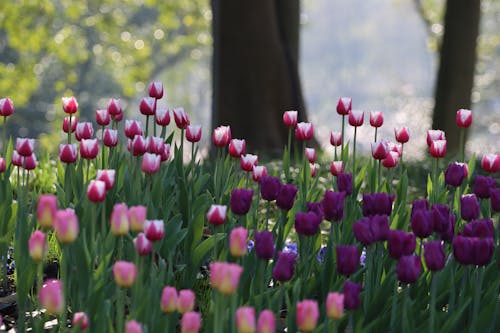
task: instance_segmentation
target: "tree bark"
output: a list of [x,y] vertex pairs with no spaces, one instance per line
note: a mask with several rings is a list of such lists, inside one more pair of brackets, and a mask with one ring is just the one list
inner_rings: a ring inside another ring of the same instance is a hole
[[213,56],[213,83],[212,126],[230,125],[233,137],[246,139],[248,147],[254,151],[272,153],[281,152],[286,141],[288,131],[282,122],[283,112],[287,110],[299,110],[299,119],[306,119],[305,110],[298,69],[300,0],[258,0],[252,1],[212,0],[214,49]]
[[440,62],[435,93],[435,104],[433,114],[433,129],[443,129],[446,133],[448,151],[452,154],[458,152],[459,142],[459,129],[455,123],[456,111],[461,108],[471,109],[471,94],[473,86],[475,69],[477,40],[479,33],[480,11],[480,0],[447,0],[444,24],[444,33],[441,45],[440,56]]

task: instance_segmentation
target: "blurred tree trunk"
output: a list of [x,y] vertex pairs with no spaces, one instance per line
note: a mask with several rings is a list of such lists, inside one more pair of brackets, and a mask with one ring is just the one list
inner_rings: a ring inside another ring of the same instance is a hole
[[256,0],[252,1],[212,0],[214,49],[213,56],[213,87],[212,126],[230,125],[234,138],[245,138],[250,149],[272,153],[281,152],[287,138],[287,129],[282,122],[283,112],[287,110],[299,110],[299,118],[305,120],[306,114],[298,69],[300,4],[300,0]]
[[440,56],[440,61],[435,94],[435,102],[432,128],[446,131],[448,151],[456,154],[459,144],[459,129],[455,123],[456,111],[461,108],[471,109],[471,94],[473,86],[476,60],[476,46],[479,33],[480,11],[480,0],[446,0],[446,12],[444,22],[444,33],[441,45]]

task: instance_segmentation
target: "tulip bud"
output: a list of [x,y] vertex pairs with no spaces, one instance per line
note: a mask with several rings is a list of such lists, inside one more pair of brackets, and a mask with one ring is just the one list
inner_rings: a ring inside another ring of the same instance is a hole
[[122,261],[117,261],[113,266],[113,270],[114,278],[116,283],[119,287],[130,288],[134,283],[137,276],[137,270],[135,264],[130,262]]
[[481,166],[484,171],[488,173],[495,173],[499,171],[500,171],[500,155],[492,154],[487,154],[482,157],[481,164]]
[[38,203],[36,215],[37,219],[39,225],[45,228],[51,228],[53,224],[56,215],[57,207],[57,196],[50,194],[44,194],[40,196]]
[[188,125],[186,128],[186,140],[193,143],[198,142],[201,140],[202,133],[202,129],[201,125]]
[[427,135],[427,145],[430,147],[433,141],[438,140],[446,140],[444,131],[440,130],[428,130]]
[[221,205],[211,205],[211,206],[207,214],[207,219],[209,223],[216,226],[219,225],[224,224],[226,219],[227,206]]
[[416,241],[415,235],[401,230],[391,230],[389,234],[388,242],[388,246],[389,254],[393,259],[398,259],[403,256],[407,256],[411,255],[415,251]]
[[361,284],[359,284],[348,280],[344,282],[343,290],[344,300],[344,307],[349,310],[356,310],[360,305],[360,298]]
[[106,191],[107,191],[111,190],[114,186],[115,182],[115,170],[111,169],[108,169],[104,170],[97,170],[97,175],[96,179],[99,180],[104,181],[106,186]]
[[472,122],[472,114],[471,110],[465,109],[459,109],[456,114],[456,122],[457,126],[463,128],[469,128]]
[[111,118],[113,122],[117,123],[123,120],[123,119],[124,114],[122,110],[121,112],[116,115],[111,115]]
[[490,192],[491,209],[495,212],[500,212],[500,188],[496,188],[498,189],[491,189]]
[[344,313],[344,295],[340,293],[335,292],[331,292],[327,294],[326,305],[326,313],[328,317],[332,320],[336,320],[341,319]]
[[256,329],[255,316],[255,309],[252,307],[239,307],[236,311],[235,315],[237,332],[240,333],[254,333]]
[[142,256],[148,255],[152,250],[152,242],[149,240],[147,238],[143,232],[141,232],[133,240],[134,247],[139,255]]
[[260,189],[261,195],[263,199],[269,201],[275,201],[279,193],[281,187],[281,183],[279,178],[277,177],[267,176],[263,176],[260,181]]
[[125,203],[119,203],[114,205],[110,218],[111,227],[111,231],[114,235],[118,236],[122,236],[127,234],[129,230],[128,208]]
[[186,289],[182,290],[180,290],[179,293],[177,303],[177,308],[178,312],[182,314],[188,312],[192,311],[194,309],[195,301],[195,294],[192,290]]
[[298,112],[296,111],[285,111],[283,115],[283,122],[285,126],[290,127],[295,127],[297,124],[297,120]]
[[238,286],[239,282],[243,269],[240,265],[232,263],[220,262],[214,262],[210,264],[210,278],[212,287],[216,289],[224,295],[228,296],[233,294],[236,290]]
[[322,208],[324,215],[325,219],[329,221],[339,221],[343,219],[344,213],[344,204],[346,192],[335,192],[328,190],[326,190],[323,199],[321,202]]
[[170,155],[170,144],[165,144],[164,147],[163,151],[161,155],[161,162],[167,161],[169,159]]
[[46,239],[46,235],[42,232],[37,230],[32,233],[29,239],[28,243],[29,255],[34,261],[38,263],[44,259],[48,251],[48,244]]
[[152,97],[143,97],[140,103],[140,113],[147,116],[151,116],[155,114],[156,108],[156,99]]
[[159,155],[163,152],[165,143],[164,142],[163,138],[159,137],[149,137],[146,139],[147,151],[149,153]]
[[496,188],[496,182],[494,178],[486,176],[477,175],[475,179],[475,183],[473,187],[473,191],[476,195],[477,197],[485,199],[490,197],[490,191]]
[[386,158],[389,153],[389,149],[387,141],[383,140],[379,141],[378,141],[371,144],[371,150],[373,158],[378,160],[382,160]]
[[191,311],[183,314],[181,320],[181,333],[198,333],[200,329],[201,325],[201,317],[200,313]]
[[359,110],[351,110],[349,113],[349,115],[348,120],[350,125],[356,127],[362,126],[364,121],[364,112]]
[[136,135],[141,136],[143,134],[141,122],[136,120],[127,120],[125,121],[124,132],[126,137],[130,139],[134,139]]
[[402,143],[398,143],[388,142],[388,146],[390,151],[396,152],[398,155],[398,157],[402,156],[403,150],[403,145]]
[[68,133],[71,129],[71,133],[75,132],[78,121],[78,120],[76,116],[72,116],[74,117],[71,117],[71,127],[70,124],[70,117],[65,117],[63,120],[63,124],[62,128],[65,133]]
[[289,210],[293,207],[296,195],[296,194],[298,190],[297,186],[296,186],[292,184],[285,184],[281,186],[276,199],[276,203],[277,205],[280,209],[288,211]]
[[121,106],[120,99],[117,99],[111,98],[109,102],[108,103],[107,109],[110,115],[112,116],[116,116],[122,113],[123,113],[122,107]]
[[340,132],[334,132],[332,131],[330,135],[330,141],[331,145],[337,147],[337,146],[341,146],[342,142],[342,133]]
[[25,156],[24,167],[27,170],[32,170],[36,168],[37,164],[37,161],[36,156],[34,153],[30,155],[26,157]]
[[314,163],[316,159],[316,152],[314,148],[308,148],[306,147],[304,152],[309,162],[310,163]]
[[12,115],[14,111],[14,106],[13,101],[9,98],[3,98],[1,99],[0,100],[0,116],[6,117]]
[[254,165],[252,169],[252,179],[257,182],[260,182],[261,178],[267,175],[267,168],[264,166],[258,166]]
[[394,129],[395,137],[396,141],[403,144],[409,141],[409,128],[407,127],[402,127],[400,128],[396,128]]
[[144,232],[147,238],[152,241],[157,241],[162,239],[164,235],[164,221],[162,220],[146,220],[144,224]]
[[261,232],[255,231],[254,235],[255,239],[255,248],[257,257],[264,260],[268,260],[272,258],[274,254],[274,237],[272,232],[268,231],[263,231]]
[[464,163],[453,162],[452,164],[451,162],[445,172],[445,183],[448,185],[456,187],[461,185],[463,181],[468,175],[468,168],[466,164]]
[[5,172],[6,168],[6,163],[4,158],[2,157],[0,157],[0,173],[1,173]]
[[311,123],[302,122],[298,123],[295,129],[295,137],[300,141],[307,141],[312,139],[313,135],[313,124]]
[[250,172],[252,171],[253,167],[254,166],[258,164],[258,157],[257,155],[249,154],[244,154],[246,155],[241,155],[240,160],[240,166],[243,171]]
[[97,139],[82,139],[80,143],[80,156],[85,159],[95,159],[97,156],[99,152],[99,143]]
[[377,128],[382,126],[383,124],[384,119],[383,114],[381,111],[371,111],[370,114],[370,125],[373,127]]
[[382,192],[381,193],[363,194],[363,200],[362,211],[364,216],[375,215],[385,215],[390,216],[392,212],[392,205],[395,199],[395,195],[390,195],[386,193]]
[[161,99],[163,96],[164,92],[163,83],[161,82],[155,81],[157,82],[153,82],[149,85],[148,90],[149,96],[154,98],[157,99]]
[[174,115],[174,119],[177,127],[180,129],[185,129],[190,123],[187,113],[185,112],[183,108],[175,108],[173,111]]
[[59,147],[59,157],[61,161],[61,162],[69,164],[72,163],[76,162],[78,158],[78,146],[75,144],[61,144]]
[[246,140],[244,139],[232,139],[229,144],[229,148],[228,150],[231,157],[239,158],[244,154],[246,153]]
[[161,156],[156,154],[146,153],[143,156],[143,158],[141,166],[142,171],[149,174],[153,174],[158,172],[160,168],[161,160]]
[[231,133],[230,126],[219,126],[213,130],[212,139],[213,144],[218,147],[225,147],[230,142],[231,138]]
[[171,286],[167,286],[162,289],[161,303],[160,303],[162,312],[171,313],[177,310],[178,296],[178,294],[176,288]]
[[229,240],[230,252],[233,257],[241,257],[245,255],[247,250],[247,246],[248,230],[242,227],[235,227],[231,232],[229,236]]
[[72,323],[73,327],[79,328],[79,330],[85,330],[88,328],[89,320],[88,315],[84,312],[76,312],[75,314],[74,312]]
[[285,282],[290,280],[294,274],[294,270],[296,254],[292,253],[283,252],[279,252],[276,262],[272,271],[272,275],[274,279],[281,282]]
[[424,243],[424,257],[427,268],[433,272],[441,270],[444,267],[446,259],[444,250],[441,241],[430,241]]
[[434,140],[436,141],[432,141],[430,148],[430,153],[432,157],[437,158],[442,158],[445,156],[446,152],[446,140]]
[[339,174],[344,172],[344,168],[343,163],[342,161],[333,161],[330,165],[330,171],[334,176],[338,176]]
[[348,115],[352,108],[352,99],[348,97],[340,97],[337,104],[336,110],[339,115]]
[[230,200],[231,211],[237,215],[243,215],[247,214],[251,206],[253,195],[253,190],[243,189],[236,189],[232,190]]
[[45,309],[48,314],[53,315],[62,315],[65,310],[65,304],[63,292],[63,286],[61,280],[51,279],[45,281],[41,288],[39,292],[39,304]]
[[130,147],[129,151],[131,151],[134,157],[135,156],[141,156],[145,154],[147,150],[147,143],[146,139],[142,136],[140,135],[136,135],[132,141],[130,143]]
[[56,215],[53,225],[54,230],[57,238],[60,243],[72,243],[76,238],[78,236],[79,230],[78,218],[77,217],[74,210],[70,208],[63,210],[57,210]]
[[24,158],[15,150],[13,150],[11,159],[11,163],[15,166],[20,167],[22,167],[24,163]]
[[83,139],[87,139],[87,140],[92,138],[94,134],[94,131],[92,123],[88,122],[78,122],[76,126],[75,137],[79,142]]
[[464,227],[462,235],[468,237],[491,238],[495,238],[495,231],[492,219],[482,219],[467,223]]
[[165,108],[158,108],[156,111],[155,116],[155,120],[156,124],[164,127],[169,125],[170,121],[170,110]]
[[125,326],[125,333],[142,333],[142,325],[138,322],[134,320],[130,320],[129,322],[128,320]]
[[465,194],[467,195],[462,195],[460,199],[460,205],[461,217],[468,222],[479,217],[480,210],[479,203],[475,194]]
[[106,184],[104,181],[98,180],[91,180],[87,188],[87,196],[90,201],[96,203],[102,202],[105,200],[106,196]]
[[275,318],[274,313],[270,310],[262,310],[258,318],[257,325],[257,333],[274,333],[275,331]]
[[389,151],[389,153],[382,161],[382,165],[387,168],[393,168],[397,166],[399,160],[399,156],[400,156],[397,152],[393,151]]
[[104,146],[109,147],[113,147],[117,146],[118,142],[118,131],[116,130],[106,128],[103,132],[103,142]]
[[337,262],[337,271],[342,275],[349,276],[355,273],[357,269],[360,257],[359,249],[354,245],[350,245],[340,246],[336,246]]
[[425,210],[418,210],[412,214],[411,219],[411,226],[412,230],[417,237],[422,238],[426,238],[431,235],[433,230],[432,221],[432,212]]
[[15,149],[20,156],[26,157],[32,155],[34,150],[35,139],[23,138],[17,138],[16,141]]
[[419,256],[411,255],[406,255],[399,258],[396,270],[398,279],[400,282],[407,284],[415,283],[416,282],[421,271],[421,260]]
[[62,97],[62,99],[63,109],[65,113],[70,114],[76,113],[78,108],[78,104],[75,97],[71,96],[72,97]]
[[110,124],[111,118],[109,113],[107,109],[101,109],[95,111],[96,119],[97,124],[101,126],[106,126]]
[[147,209],[145,206],[131,206],[128,211],[130,227],[133,232],[140,232],[144,230],[144,224],[146,219],[146,215]]
[[299,329],[303,332],[312,332],[316,328],[319,317],[319,310],[317,301],[313,300],[304,300],[297,303],[296,310],[296,322]]

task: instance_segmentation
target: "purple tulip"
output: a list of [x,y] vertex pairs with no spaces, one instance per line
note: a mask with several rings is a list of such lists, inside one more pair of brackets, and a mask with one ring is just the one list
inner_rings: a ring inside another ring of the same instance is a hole
[[445,253],[441,241],[430,241],[424,243],[424,257],[426,265],[430,271],[437,271],[441,270],[444,266],[446,261]]
[[307,208],[307,212],[314,212],[322,221],[324,214],[323,209],[321,203],[322,202],[307,202],[306,204]]
[[470,222],[464,226],[463,232],[463,236],[469,237],[490,238],[494,238],[494,227],[492,219],[480,219],[482,220],[477,220]]
[[232,212],[237,215],[243,215],[247,214],[250,208],[252,200],[253,194],[253,190],[246,189],[242,188],[243,189],[235,189],[231,192],[230,205]]
[[291,279],[294,273],[295,258],[295,254],[291,253],[279,252],[277,260],[272,272],[272,275],[275,280],[283,282],[287,281]]
[[491,189],[490,192],[491,209],[495,212],[500,212],[500,188],[496,189]]
[[316,213],[311,211],[306,213],[302,212],[296,213],[295,218],[295,224],[294,224],[296,231],[299,235],[311,236],[316,234],[319,230],[319,227],[322,220]]
[[448,219],[447,229],[443,232],[439,233],[441,240],[447,241],[451,241],[453,239],[455,230],[455,215],[451,214],[450,216],[449,214],[449,221]]
[[479,217],[480,210],[479,203],[479,202],[475,194],[467,194],[461,196],[460,200],[461,210],[460,208],[462,218],[467,221],[470,221]]
[[264,200],[271,201],[276,200],[277,197],[281,187],[281,183],[279,178],[270,176],[262,176],[260,180],[260,184],[261,188],[260,189],[261,195]]
[[445,183],[448,185],[456,187],[461,186],[462,182],[466,178],[468,173],[466,164],[462,163],[455,162],[451,162],[445,172]]
[[353,245],[347,245],[343,246],[336,246],[337,262],[337,271],[342,275],[349,276],[355,273],[357,269],[360,258],[360,254],[357,246]]
[[421,270],[421,261],[419,256],[411,255],[406,255],[399,258],[396,270],[398,279],[400,282],[408,284],[416,282],[420,274]]
[[293,206],[295,199],[296,194],[298,189],[296,185],[290,184],[281,185],[278,195],[276,199],[276,203],[279,208],[286,211],[290,210]]
[[392,204],[395,198],[395,195],[389,195],[383,192],[381,193],[363,194],[363,204],[362,211],[364,216],[377,215],[377,214],[382,215],[387,215],[387,216],[391,215],[392,209]]
[[473,191],[476,195],[477,197],[482,198],[489,198],[490,196],[490,190],[495,188],[496,184],[496,181],[492,177],[477,175],[475,179],[475,183],[473,187]]
[[446,205],[436,204],[432,206],[432,223],[433,229],[435,232],[442,233],[447,231],[448,229],[450,221],[450,207]]
[[474,238],[473,250],[474,248],[474,255],[473,264],[479,266],[486,266],[490,261],[492,257],[494,249],[494,242],[493,238]]
[[344,307],[349,310],[356,310],[360,305],[360,300],[361,284],[356,283],[348,280],[347,279],[344,283],[343,287],[344,301]]
[[473,239],[475,238],[469,237],[457,236],[453,238],[452,244],[453,248],[453,253],[456,260],[460,263],[464,265],[468,265],[473,263]]
[[414,214],[419,210],[423,210],[428,211],[429,209],[429,203],[427,199],[419,199],[413,201],[412,206],[411,216],[413,217]]
[[389,226],[389,221],[387,215],[375,215],[373,216],[366,217],[361,220],[355,221],[353,225],[353,232],[356,239],[364,245],[367,246],[377,241],[387,240],[390,231]]
[[348,195],[352,195],[353,189],[352,174],[343,173],[339,173],[337,177],[337,181],[338,191],[341,192],[345,192],[347,196]]
[[274,240],[273,233],[269,231],[265,231],[259,232],[256,231],[254,237],[255,235],[255,248],[257,257],[258,257],[264,260],[268,260],[272,258],[274,254]]
[[388,243],[388,248],[390,256],[394,259],[398,259],[403,256],[408,256],[414,253],[416,244],[416,238],[414,234],[410,233],[400,230],[391,230],[389,234]]
[[421,238],[425,238],[431,235],[433,230],[432,225],[432,215],[430,211],[424,210],[418,210],[411,216],[411,226],[412,230],[417,237]]
[[321,203],[324,214],[325,219],[329,221],[338,221],[342,220],[344,214],[344,210],[345,192],[334,192],[329,190],[325,192],[323,199]]

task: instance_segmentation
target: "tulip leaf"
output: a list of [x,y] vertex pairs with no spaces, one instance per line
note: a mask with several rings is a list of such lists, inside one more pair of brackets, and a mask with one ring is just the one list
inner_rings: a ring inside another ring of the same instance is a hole
[[207,257],[214,246],[216,240],[219,241],[225,238],[225,234],[221,233],[220,234],[216,234],[211,237],[208,238],[200,243],[194,250],[192,254],[192,258],[191,260],[193,264],[194,267],[199,267],[204,259]]

